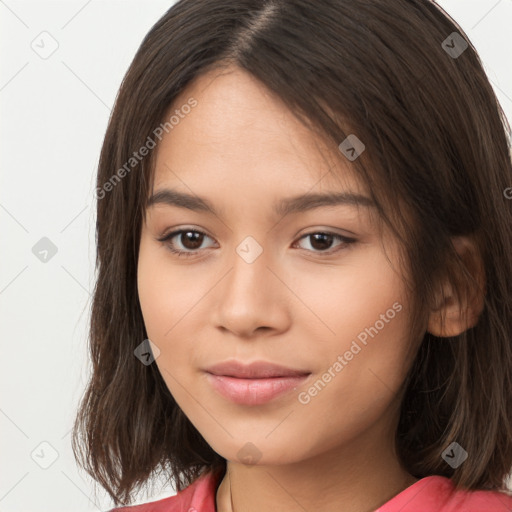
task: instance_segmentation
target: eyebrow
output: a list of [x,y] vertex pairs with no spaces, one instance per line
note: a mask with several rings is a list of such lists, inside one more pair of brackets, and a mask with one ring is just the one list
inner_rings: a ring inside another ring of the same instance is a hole
[[[312,194],[308,193],[279,200],[274,205],[274,211],[277,215],[284,216],[294,213],[304,212],[318,207],[342,205],[370,207],[375,207],[374,201],[364,195],[348,192],[321,193]],[[205,198],[171,189],[163,188],[152,195],[149,199],[147,204],[147,208],[160,204],[185,208],[194,211],[208,212],[217,216],[218,213],[212,203]]]

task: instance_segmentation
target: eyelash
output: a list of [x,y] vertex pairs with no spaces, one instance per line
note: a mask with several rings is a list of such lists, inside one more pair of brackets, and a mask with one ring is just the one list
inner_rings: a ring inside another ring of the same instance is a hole
[[[205,233],[199,230],[193,229],[180,229],[156,239],[160,242],[163,243],[170,252],[177,255],[179,257],[191,257],[196,256],[200,249],[194,251],[190,250],[186,251],[175,249],[169,241],[176,236],[181,234],[190,232],[195,233],[211,238]],[[303,235],[297,240],[299,241],[312,235],[319,234],[332,236],[342,242],[337,248],[326,251],[310,251],[307,249],[304,250],[322,255],[331,255],[341,250],[347,246],[356,242],[357,240],[352,238],[346,237],[339,234],[327,231],[313,231]]]

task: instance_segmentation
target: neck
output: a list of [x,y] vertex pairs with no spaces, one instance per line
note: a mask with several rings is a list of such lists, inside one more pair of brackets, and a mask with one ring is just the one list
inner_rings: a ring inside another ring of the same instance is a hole
[[225,475],[217,491],[217,512],[270,512],[316,510],[327,512],[338,512],[342,503],[344,512],[372,512],[418,480],[405,471],[399,463],[394,450],[386,450],[382,448],[387,443],[365,443],[353,441],[349,446],[328,450],[324,453],[312,458],[293,463],[280,465],[249,465],[228,461]]

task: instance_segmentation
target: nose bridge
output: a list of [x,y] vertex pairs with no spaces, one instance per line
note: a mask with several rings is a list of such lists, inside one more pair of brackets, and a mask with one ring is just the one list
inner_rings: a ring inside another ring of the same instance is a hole
[[[233,269],[228,278],[230,288],[235,288],[237,295],[242,292],[242,296],[246,298],[256,296],[270,275],[268,268],[270,251],[264,250],[263,245],[258,242],[253,236],[249,235],[244,238],[236,247],[232,260]],[[244,294],[244,288],[246,291],[245,296]]]
[[231,268],[224,280],[216,298],[217,324],[239,335],[243,333],[247,334],[260,327],[268,327],[280,330],[284,328],[287,323],[288,316],[285,306],[286,302],[280,294],[286,291],[267,266],[272,268],[271,251],[267,251],[253,236],[246,236],[238,245],[228,264]]

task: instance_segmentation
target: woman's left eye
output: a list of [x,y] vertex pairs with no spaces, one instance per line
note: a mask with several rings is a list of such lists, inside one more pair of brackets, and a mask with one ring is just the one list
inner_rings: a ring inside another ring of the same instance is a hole
[[[308,239],[312,241],[308,244],[315,249],[321,249],[321,253],[331,254],[340,250],[352,243],[356,242],[356,239],[343,236],[335,233],[327,232],[313,232],[302,236],[299,240]],[[331,247],[334,240],[338,240],[340,243],[333,250]],[[312,252],[318,252],[317,250]]]
[[[173,253],[179,256],[189,257],[197,255],[202,244],[205,238],[211,238],[203,232],[193,229],[182,229],[167,234],[157,240],[165,244],[168,249]],[[294,244],[294,247],[300,241],[304,239],[310,239],[309,245],[313,248],[312,252],[316,252],[320,254],[331,254],[340,250],[352,243],[356,242],[356,239],[343,236],[335,233],[319,231],[306,234],[299,238],[299,241]],[[330,248],[336,239],[340,242],[334,249]],[[175,237],[183,248],[176,247]]]

